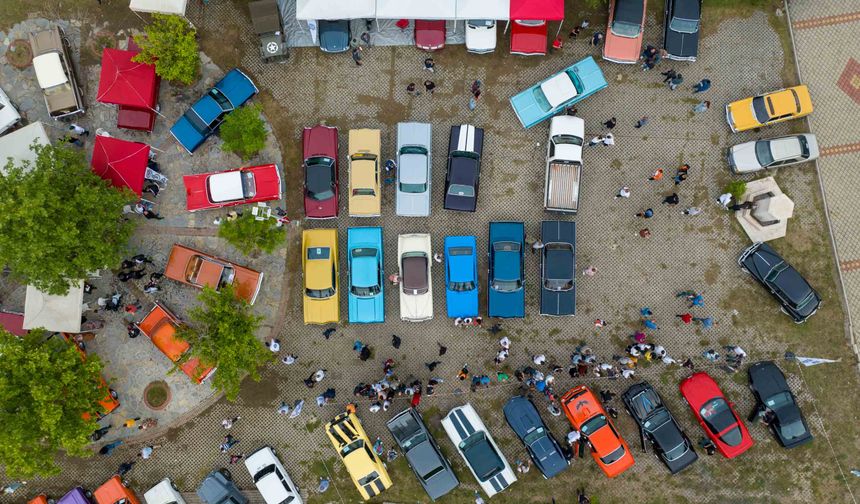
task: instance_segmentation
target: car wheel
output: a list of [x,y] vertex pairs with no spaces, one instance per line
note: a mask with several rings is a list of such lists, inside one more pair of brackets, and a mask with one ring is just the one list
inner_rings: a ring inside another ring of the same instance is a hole
[[232,481],[232,476],[229,470],[225,468],[223,468],[219,470],[219,471],[226,480],[231,481]]
[[118,394],[115,390],[111,389],[109,389],[109,393],[112,398],[114,399],[118,399]]

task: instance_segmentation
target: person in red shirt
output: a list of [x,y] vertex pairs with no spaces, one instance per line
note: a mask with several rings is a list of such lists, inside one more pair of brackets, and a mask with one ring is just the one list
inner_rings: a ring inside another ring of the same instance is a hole
[[561,37],[559,36],[557,37],[556,37],[552,44],[552,48],[557,51],[562,49],[563,45],[563,41]]
[[683,324],[690,324],[693,318],[692,314],[688,313],[686,313],[677,315],[675,316],[679,318],[685,323]]

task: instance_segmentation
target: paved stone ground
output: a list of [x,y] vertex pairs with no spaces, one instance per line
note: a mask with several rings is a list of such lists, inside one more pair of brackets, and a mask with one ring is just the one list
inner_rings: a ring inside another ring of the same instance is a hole
[[[736,223],[712,201],[730,178],[721,156],[725,146],[755,138],[757,133],[731,135],[725,124],[721,106],[732,100],[781,86],[782,45],[762,12],[748,18],[727,20],[702,42],[700,62],[673,65],[685,74],[685,87],[669,92],[657,72],[600,63],[612,85],[579,106],[589,134],[600,134],[600,123],[615,114],[617,146],[587,148],[578,231],[578,265],[596,265],[599,275],[578,280],[578,316],[569,320],[537,316],[538,261],[530,256],[527,263],[527,318],[501,324],[515,343],[506,370],[529,362],[529,354],[544,352],[563,365],[576,342],[587,341],[604,360],[620,352],[638,323],[638,307],[652,306],[662,327],[651,335],[678,359],[694,356],[697,366],[713,373],[744,416],[753,405],[742,373],[729,376],[697,357],[704,348],[739,342],[754,359],[782,357],[790,330],[812,335],[829,319],[840,320],[839,302],[832,288],[825,293],[825,308],[802,329],[796,329],[763,292],[740,274],[734,260],[747,242]],[[448,48],[436,56],[438,72],[432,76],[420,69],[424,55],[412,48],[372,48],[365,52],[364,67],[356,68],[347,56],[325,55],[313,49],[295,51],[287,64],[264,66],[257,60],[246,15],[227,2],[191,8],[190,18],[203,31],[236,34],[235,47],[228,48],[279,106],[267,110],[284,150],[291,209],[299,206],[298,164],[301,128],[322,120],[341,129],[341,154],[345,153],[347,128],[374,127],[383,129],[383,154],[393,155],[395,123],[402,120],[430,121],[434,126],[434,208],[428,220],[394,217],[391,190],[384,197],[384,217],[370,221],[345,217],[335,221],[310,223],[308,227],[338,227],[343,244],[347,226],[384,225],[387,271],[394,271],[396,234],[429,231],[438,250],[446,234],[475,234],[483,245],[489,220],[524,219],[528,234],[536,237],[541,219],[554,218],[541,210],[545,124],[523,131],[506,101],[509,96],[592,52],[583,39],[567,45],[562,53],[534,60],[505,55],[505,37],[495,56],[470,56],[460,48]],[[447,380],[434,397],[425,398],[421,409],[462,479],[461,489],[447,500],[466,503],[477,486],[442,433],[438,420],[450,407],[473,401],[510,462],[526,455],[498,412],[517,385],[499,385],[472,395],[453,378],[464,362],[476,373],[494,373],[495,338],[487,332],[455,329],[445,317],[442,268],[434,268],[436,319],[416,326],[400,322],[396,299],[389,289],[384,326],[340,326],[330,341],[323,340],[320,328],[302,326],[298,276],[292,277],[281,299],[285,312],[267,312],[276,330],[283,316],[283,351],[296,353],[300,360],[291,368],[276,362],[267,368],[260,383],[247,382],[236,403],[221,401],[154,442],[161,444],[151,461],[136,466],[129,480],[141,492],[167,475],[183,489],[191,492],[207,472],[228,462],[216,449],[223,435],[220,419],[240,413],[243,418],[231,431],[240,441],[235,450],[247,453],[265,443],[277,447],[291,475],[313,502],[354,502],[358,499],[320,426],[340,411],[355,383],[380,379],[385,358],[396,358],[398,377],[431,377],[421,363],[436,360],[436,341],[450,348],[435,374]],[[836,474],[832,459],[804,457],[780,449],[761,425],[750,426],[757,445],[737,461],[705,456],[685,474],[672,479],[654,458],[640,453],[635,425],[622,417],[617,423],[638,460],[635,467],[616,481],[605,480],[591,460],[577,460],[566,474],[547,483],[533,471],[493,502],[547,502],[550,493],[560,502],[570,502],[572,488],[586,484],[604,502],[624,502],[648,488],[656,502],[809,502],[822,493],[812,474]],[[449,125],[466,122],[484,126],[487,136],[478,213],[467,215],[441,211],[439,192],[444,182],[444,153]],[[780,187],[795,200],[795,217],[788,226],[792,239],[780,245],[794,251],[828,249],[814,172],[800,168],[777,173]],[[141,446],[133,445],[88,461],[64,460],[62,476],[29,484],[57,496],[75,482],[95,488]],[[637,378],[648,379],[659,389],[694,442],[702,434],[675,390],[686,370],[655,364],[637,369]],[[673,293],[688,289],[704,291],[708,303],[696,315],[713,316],[718,324],[707,332],[677,323],[673,315],[686,310]],[[320,366],[330,371],[323,385],[336,387],[339,396],[334,405],[319,410],[300,381]],[[386,501],[419,502],[426,500],[400,458],[395,464],[395,488],[382,496]],[[829,419],[809,407],[813,399],[793,364],[784,367],[820,442]],[[710,112],[693,117],[689,85],[709,76],[716,84],[704,97],[714,103]],[[657,166],[671,172],[684,161],[692,166],[690,178],[676,189],[669,180],[650,184],[646,179]],[[561,393],[579,382],[621,393],[629,382],[593,378],[574,380],[559,375],[555,389]],[[369,434],[393,443],[383,424],[391,414],[370,414],[364,401],[358,411]],[[301,418],[289,421],[275,414],[280,401],[308,400]],[[404,86],[431,77],[439,86],[435,96],[407,97]],[[654,235],[649,241],[637,237],[641,225],[632,214],[651,206],[658,215],[647,223]],[[467,111],[468,86],[477,77],[486,85],[476,112]],[[355,338],[372,345],[375,359],[361,364],[350,349]],[[321,496],[313,493],[319,474],[335,474],[335,488]],[[658,43],[660,24],[650,17],[645,43]],[[673,209],[660,205],[661,198],[677,189],[682,203]],[[566,420],[545,415],[558,438],[567,432]],[[253,487],[244,468],[234,468],[235,479],[244,490]],[[614,201],[612,196],[622,184],[633,187],[631,200]],[[691,204],[705,208],[705,215],[685,218],[680,211]],[[299,254],[287,256],[287,272],[298,274]],[[846,494],[827,491],[829,502],[848,502]],[[389,346],[392,332],[404,338],[401,350]],[[744,36],[743,56],[727,50]],[[652,122],[639,131],[632,125],[645,114]],[[593,318],[609,319],[609,327],[595,331]],[[773,137],[790,131],[787,124],[768,129]],[[813,341],[791,350],[811,353]],[[395,413],[407,405],[402,399],[393,405]],[[346,170],[341,172],[341,187],[346,187]],[[291,233],[293,247],[298,243],[298,232]]]

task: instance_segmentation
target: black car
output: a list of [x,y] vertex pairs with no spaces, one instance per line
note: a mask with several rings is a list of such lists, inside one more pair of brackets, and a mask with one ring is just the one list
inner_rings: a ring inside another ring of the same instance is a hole
[[639,426],[643,445],[646,437],[653,447],[658,458],[665,464],[673,475],[693,464],[698,458],[689,439],[679,426],[670,412],[663,403],[662,399],[648,382],[639,382],[628,388],[622,395],[623,404]]
[[319,20],[318,25],[319,46],[322,51],[332,53],[346,52],[350,47],[351,31],[349,20]]
[[664,34],[664,41],[663,46],[667,52],[667,58],[675,60],[690,61],[695,61],[697,57],[700,27],[701,7],[701,0],[666,0],[665,5]]
[[449,141],[449,149],[445,188],[444,209],[474,212],[476,208],[478,193],[483,142],[484,138],[484,130],[471,125],[451,126]]
[[550,478],[558,474],[569,466],[569,462],[564,456],[558,443],[547,428],[533,403],[525,397],[519,396],[510,399],[505,405],[503,411],[507,422],[524,444],[529,454],[545,478]]
[[775,298],[781,303],[783,311],[790,316],[797,323],[804,322],[817,311],[821,303],[821,298],[800,273],[784,260],[768,245],[762,242],[757,242],[744,250],[739,258],[738,263],[745,272],[749,273],[770,291]]
[[570,316],[575,315],[576,308],[575,299],[576,292],[575,285],[575,245],[576,229],[575,222],[569,221],[543,221],[541,228],[541,240],[544,246],[541,252],[541,282],[540,311],[541,315],[564,316]]
[[813,437],[810,431],[782,372],[773,361],[762,361],[753,364],[749,367],[748,372],[750,387],[756,399],[756,408],[750,416],[750,422],[762,411],[771,411],[772,421],[768,424],[779,442],[783,447],[792,448],[811,441]]
[[458,486],[459,482],[449,463],[442,454],[434,439],[424,424],[420,415],[413,407],[403,411],[388,421],[387,426],[428,495],[434,501],[448,493]]

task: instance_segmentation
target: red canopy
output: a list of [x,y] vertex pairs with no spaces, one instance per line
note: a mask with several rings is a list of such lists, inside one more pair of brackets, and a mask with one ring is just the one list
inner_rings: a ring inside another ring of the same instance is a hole
[[564,19],[564,0],[510,0],[510,20],[560,20]]
[[105,136],[96,135],[91,165],[94,172],[104,179],[109,181],[117,188],[128,187],[141,197],[150,148],[147,144],[127,141]]
[[103,53],[97,100],[103,103],[114,104],[122,106],[145,109],[154,108],[157,100],[158,83],[154,65],[132,62],[131,59],[137,52],[105,48]]
[[16,336],[24,336],[29,332],[23,328],[24,317],[22,314],[0,311],[0,327],[3,327],[7,331]]

